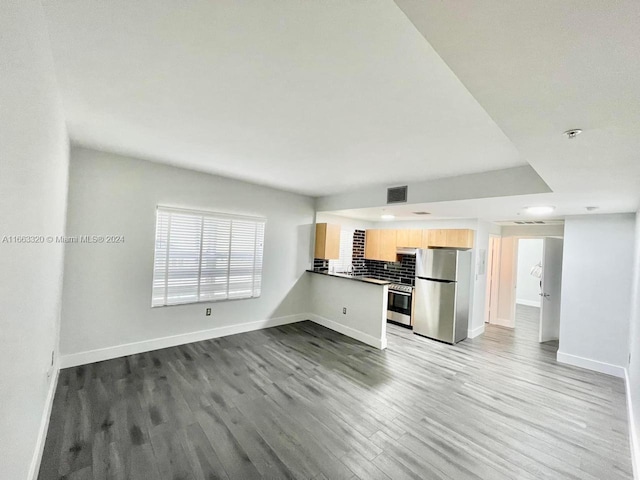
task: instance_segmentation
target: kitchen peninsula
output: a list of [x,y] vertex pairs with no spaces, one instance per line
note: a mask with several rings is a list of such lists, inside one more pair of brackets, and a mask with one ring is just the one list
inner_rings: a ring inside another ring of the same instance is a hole
[[315,270],[307,270],[310,284],[310,319],[324,326],[379,349],[386,349],[387,342],[386,337],[388,286],[391,282],[368,277],[329,273]]

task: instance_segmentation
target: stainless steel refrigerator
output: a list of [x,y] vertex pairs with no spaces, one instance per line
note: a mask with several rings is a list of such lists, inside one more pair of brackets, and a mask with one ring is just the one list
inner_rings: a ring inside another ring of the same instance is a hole
[[417,251],[416,258],[416,277],[415,282],[413,332],[420,335],[447,343],[454,344],[466,338],[468,326],[471,261],[471,251],[451,249],[422,249]]

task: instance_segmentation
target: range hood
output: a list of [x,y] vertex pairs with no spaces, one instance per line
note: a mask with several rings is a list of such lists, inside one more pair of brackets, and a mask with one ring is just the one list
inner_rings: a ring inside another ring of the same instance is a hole
[[396,250],[396,254],[409,255],[413,255],[414,257],[417,253],[418,248],[401,247],[397,247]]

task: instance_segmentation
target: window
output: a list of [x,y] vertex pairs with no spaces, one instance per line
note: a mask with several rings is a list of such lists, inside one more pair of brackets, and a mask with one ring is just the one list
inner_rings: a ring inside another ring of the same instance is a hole
[[329,260],[329,268],[331,272],[340,273],[351,272],[353,267],[352,264],[353,240],[354,232],[353,230],[341,230],[340,235],[339,259],[335,259]]
[[152,301],[152,307],[170,305],[259,297],[261,289],[265,219],[227,215],[210,212],[193,211],[162,207],[157,207],[157,214]]

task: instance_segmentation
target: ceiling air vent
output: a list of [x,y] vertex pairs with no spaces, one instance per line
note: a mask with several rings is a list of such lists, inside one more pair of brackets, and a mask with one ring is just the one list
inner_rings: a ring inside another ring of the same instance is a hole
[[415,215],[428,215],[432,214],[430,212],[422,211],[418,211],[416,212],[411,212]]
[[403,203],[407,202],[407,198],[408,186],[402,186],[400,187],[393,187],[387,189],[387,204],[398,203]]
[[515,221],[514,224],[521,225],[543,225],[546,223],[543,221]]

